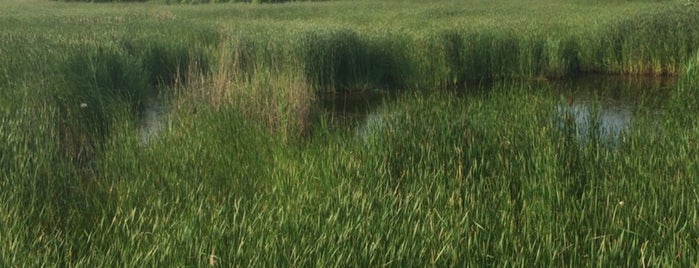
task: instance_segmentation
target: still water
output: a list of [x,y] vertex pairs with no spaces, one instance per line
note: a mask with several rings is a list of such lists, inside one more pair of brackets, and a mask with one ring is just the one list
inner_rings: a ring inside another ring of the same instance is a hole
[[[551,113],[571,115],[580,134],[587,133],[590,127],[590,122],[596,122],[594,130],[601,134],[616,139],[621,131],[625,130],[631,125],[635,115],[640,112],[654,114],[662,112],[664,104],[667,100],[675,84],[675,78],[658,77],[612,76],[602,75],[587,75],[560,80],[528,82],[524,81],[520,82],[525,86],[529,83],[536,83],[535,88],[543,87],[550,89],[551,98],[557,101],[556,110]],[[400,96],[401,92],[375,90],[322,96],[318,100],[319,109],[330,116],[332,120],[340,123],[334,126],[358,126],[358,135],[364,129],[374,127],[381,124],[386,116],[378,113],[376,108],[385,103],[394,101]],[[162,125],[163,116],[168,111],[167,107],[154,100],[149,100],[142,115],[140,130],[142,144],[147,144],[150,138],[158,132]],[[477,86],[470,86],[463,91],[485,93],[493,86],[486,84],[481,84]]]
[[140,135],[140,141],[141,145],[146,145],[152,137],[156,135],[161,128],[163,124],[163,116],[168,110],[166,105],[164,105],[155,99],[152,98],[147,100],[141,116],[141,120],[139,129]]
[[588,75],[565,80],[551,82],[553,96],[559,96],[557,108],[558,112],[565,111],[572,114],[579,133],[587,133],[590,127],[590,122],[597,122],[595,131],[599,134],[616,139],[622,131],[630,127],[635,115],[639,113],[650,114],[652,119],[663,111],[663,106],[669,98],[675,82],[675,78],[659,77],[647,77]]
[[[635,115],[641,112],[652,115],[661,113],[671,91],[675,84],[675,79],[666,77],[613,76],[606,75],[586,75],[558,80],[529,82],[525,81],[516,83],[536,83],[538,88],[544,83],[544,88],[550,88],[551,97],[558,100],[555,113],[565,113],[571,115],[579,133],[587,133],[590,127],[590,122],[596,122],[595,131],[606,136],[617,138],[620,132],[626,129],[631,125]],[[319,106],[335,119],[340,120],[358,121],[360,130],[363,124],[377,124],[376,118],[383,118],[375,109],[385,102],[393,102],[400,93],[379,90],[357,93],[337,94],[321,97]],[[467,91],[484,92],[488,91],[491,86],[481,84]]]

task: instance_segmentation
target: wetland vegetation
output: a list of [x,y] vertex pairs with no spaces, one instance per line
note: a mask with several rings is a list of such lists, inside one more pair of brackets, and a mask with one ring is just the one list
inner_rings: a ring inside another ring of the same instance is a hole
[[[560,0],[498,1],[331,1],[266,4],[225,3],[201,5],[173,5],[163,2],[101,4],[11,0],[0,3],[0,230],[0,266],[468,266],[695,266],[699,261],[699,124],[699,5],[691,1],[568,1]],[[631,96],[633,104],[623,109],[622,128],[605,122],[606,100],[598,95],[577,103],[569,97],[582,91],[580,77],[614,75],[625,86],[653,76],[671,81],[652,80],[644,90],[624,91],[632,85],[605,92],[609,96]],[[370,93],[381,100],[349,119],[328,108],[328,99]]]

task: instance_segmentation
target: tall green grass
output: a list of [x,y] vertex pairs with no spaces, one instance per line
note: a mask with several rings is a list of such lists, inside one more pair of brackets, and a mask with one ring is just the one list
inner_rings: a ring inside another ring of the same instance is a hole
[[[496,1],[464,7],[462,2],[444,1],[438,3],[341,1],[276,5],[165,6],[156,3],[88,5],[72,3],[8,3],[0,18],[0,81],[0,239],[0,266],[281,266],[582,266],[691,266],[697,263],[697,184],[696,119],[697,57],[696,8],[673,2],[585,3],[534,1],[525,5]],[[668,75],[682,74],[665,112],[659,119],[643,115],[610,147],[594,116],[583,133],[543,78],[535,82],[497,82],[492,90],[478,94],[445,93],[445,87],[472,90],[473,80],[559,77],[584,72]],[[356,127],[337,126],[313,105],[317,93],[385,89],[425,89],[435,94],[410,93],[381,107]],[[140,130],[147,103],[154,100],[167,106],[158,133],[143,142]]]
[[[72,38],[120,42],[121,36],[128,40],[130,49],[137,51],[144,49],[153,37],[159,36],[173,45],[155,45],[161,49],[172,49],[181,54],[198,54],[203,68],[224,53],[213,53],[207,48],[203,54],[196,48],[186,51],[191,42],[181,42],[169,37],[176,34],[184,40],[199,39],[209,44],[209,48],[232,49],[229,45],[210,44],[244,41],[245,50],[256,54],[244,68],[263,65],[299,75],[316,91],[356,90],[375,87],[414,88],[449,87],[473,80],[500,78],[560,77],[582,72],[646,75],[677,75],[697,49],[696,6],[674,1],[621,3],[572,3],[552,1],[532,1],[524,5],[502,2],[472,4],[466,9],[461,2],[442,1],[428,5],[410,2],[353,2],[294,3],[268,6],[226,5],[184,6],[160,6],[155,3],[139,4],[144,8],[105,13],[111,7],[74,4],[76,12],[59,5],[43,18],[52,24],[75,23],[92,34],[78,36],[71,29],[55,38],[63,42]],[[157,49],[143,56],[164,68],[186,69],[187,60],[164,62]],[[43,15],[42,11],[29,17],[4,19],[13,25],[19,22],[48,30],[47,24],[39,24],[31,18]],[[152,33],[152,37],[142,37],[150,25],[163,29]],[[15,4],[10,4],[9,10],[22,10]],[[342,11],[356,8],[352,15]],[[127,34],[136,29],[136,38]],[[176,30],[178,25],[188,25],[182,30]],[[98,30],[102,26],[109,30]]]

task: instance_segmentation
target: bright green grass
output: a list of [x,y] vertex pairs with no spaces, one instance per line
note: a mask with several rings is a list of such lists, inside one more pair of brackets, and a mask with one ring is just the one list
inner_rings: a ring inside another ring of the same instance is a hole
[[[105,5],[11,1],[0,9],[0,218],[0,266],[207,266],[213,261],[222,266],[688,266],[697,265],[698,224],[697,96],[699,68],[696,7],[677,2],[593,2],[529,1],[525,4],[497,1],[443,1],[427,4],[414,1],[348,1],[270,5],[230,5],[170,6],[157,3]],[[440,89],[468,87],[472,79],[553,77],[580,72],[682,75],[664,114],[655,119],[641,115],[613,148],[595,131],[579,135],[564,113],[558,112],[547,82],[498,82],[492,91],[464,97]],[[371,124],[340,130],[328,118],[310,122],[314,94],[319,91],[370,89],[378,87],[436,91],[430,95],[411,93],[378,109]],[[154,98],[169,104],[161,130],[144,144],[139,130],[145,105]]]
[[[529,1],[523,4],[504,1],[442,1],[431,3],[384,1],[335,1],[315,3],[292,3],[273,5],[253,5],[227,4],[194,6],[162,5],[157,3],[92,5],[65,3],[35,3],[9,2],[3,11],[4,39],[38,43],[42,46],[31,59],[40,59],[52,50],[53,44],[61,45],[83,43],[104,45],[110,43],[127,48],[135,40],[161,40],[166,44],[183,44],[187,46],[203,46],[210,50],[227,43],[226,51],[247,52],[245,69],[282,69],[304,78],[310,87],[320,90],[355,90],[370,87],[429,88],[459,84],[465,81],[503,77],[548,77],[580,72],[643,74],[677,74],[697,48],[699,34],[694,26],[698,23],[697,6],[675,1],[647,2],[578,3],[554,1]],[[16,45],[18,41],[6,41]]]

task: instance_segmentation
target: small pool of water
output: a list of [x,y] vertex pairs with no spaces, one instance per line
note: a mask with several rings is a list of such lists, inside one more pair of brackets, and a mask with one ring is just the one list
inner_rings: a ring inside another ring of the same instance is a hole
[[622,131],[628,129],[631,125],[635,116],[639,113],[654,115],[659,115],[663,110],[664,105],[669,98],[672,88],[675,84],[675,78],[661,77],[643,77],[596,75],[587,75],[564,80],[550,82],[554,96],[558,95],[559,101],[557,105],[557,113],[565,112],[572,115],[579,134],[588,133],[591,122],[596,122],[596,133],[616,139]]
[[167,107],[155,99],[148,99],[142,112],[141,118],[140,129],[140,139],[141,145],[146,145],[152,137],[156,135],[161,128],[163,123],[162,117],[167,110]]
[[[632,124],[635,115],[641,112],[648,114],[658,114],[662,112],[664,103],[668,100],[672,88],[675,84],[675,78],[661,77],[615,76],[605,75],[586,75],[560,80],[540,81],[532,82],[522,81],[521,83],[535,83],[539,86],[543,85],[551,89],[551,97],[559,101],[555,112],[568,114],[573,118],[578,133],[583,134],[589,130],[591,122],[595,122],[598,134],[604,135],[615,138]],[[384,103],[394,101],[401,94],[393,91],[378,91],[358,92],[324,96],[319,99],[319,104],[322,110],[337,120],[359,122],[359,124],[376,124],[375,118],[381,117],[374,110]],[[482,84],[474,91],[470,88],[466,91],[486,92],[493,86]]]

